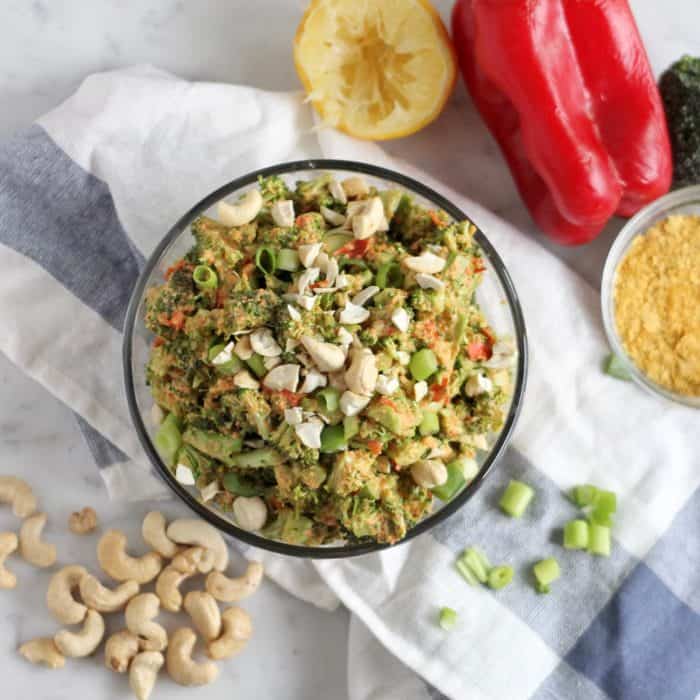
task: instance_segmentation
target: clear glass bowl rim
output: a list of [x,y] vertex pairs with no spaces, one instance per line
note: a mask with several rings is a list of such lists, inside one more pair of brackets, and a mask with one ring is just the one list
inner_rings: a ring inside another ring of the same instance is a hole
[[[197,515],[221,531],[249,545],[280,554],[298,557],[324,559],[356,556],[379,551],[405,542],[427,531],[460,509],[476,492],[509,442],[520,412],[526,384],[528,357],[526,326],[517,293],[503,262],[476,222],[443,196],[420,182],[392,170],[356,161],[328,159],[312,159],[282,163],[256,170],[231,181],[201,200],[179,219],[157,246],[144,266],[131,296],[125,320],[122,353],[124,386],[129,412],[140,442],[156,470],[173,492]],[[160,458],[149,436],[137,403],[132,370],[132,342],[139,307],[149,279],[162,255],[198,215],[231,193],[255,183],[260,176],[281,175],[310,170],[355,172],[391,182],[430,201],[445,211],[455,220],[469,219],[477,228],[475,238],[497,274],[508,303],[515,332],[518,354],[514,387],[509,412],[498,436],[475,478],[456,498],[422,520],[409,530],[404,538],[393,545],[373,542],[344,545],[323,545],[315,546],[295,545],[273,540],[239,528],[216,514],[200,502],[178,482]]]

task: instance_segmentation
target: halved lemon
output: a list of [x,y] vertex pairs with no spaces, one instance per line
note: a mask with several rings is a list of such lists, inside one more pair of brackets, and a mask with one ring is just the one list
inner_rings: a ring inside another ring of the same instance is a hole
[[395,138],[414,133],[437,117],[451,93],[456,77],[456,60],[453,46],[438,13],[428,0],[312,0],[297,30],[294,47],[295,67],[311,100],[324,122],[358,138],[376,140]]

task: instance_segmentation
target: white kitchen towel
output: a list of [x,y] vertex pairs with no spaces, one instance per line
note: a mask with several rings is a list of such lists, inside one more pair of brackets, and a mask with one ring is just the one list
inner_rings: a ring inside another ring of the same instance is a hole
[[[128,296],[146,257],[176,220],[204,195],[243,173],[282,161],[321,156],[381,163],[422,180],[455,202],[481,226],[503,257],[518,290],[527,320],[531,356],[528,393],[512,445],[474,500],[428,534],[379,554],[347,560],[304,562],[264,554],[269,575],[294,594],[328,608],[341,601],[352,611],[350,698],[439,697],[497,700],[528,698],[693,698],[700,690],[700,471],[696,447],[697,413],[659,401],[600,373],[600,360],[607,351],[601,327],[598,294],[555,257],[474,202],[431,181],[414,166],[389,159],[378,146],[314,128],[312,113],[299,94],[270,93],[246,87],[187,82],[147,66],[89,77],[75,95],[29,130],[0,147],[0,308],[0,349],[74,410],[111,494],[121,499],[168,495],[152,473],[131,427],[121,385],[121,331]],[[620,504],[612,558],[599,561],[559,547],[557,531],[575,512],[561,491],[585,481],[616,490]],[[516,582],[497,594],[469,587],[453,570],[455,556],[468,544],[480,544],[494,560],[516,566]],[[493,507],[498,494],[510,477],[519,477],[535,486],[537,497],[522,521],[509,521]],[[550,596],[536,596],[526,573],[536,559],[555,555],[564,573]],[[449,635],[436,625],[437,609],[445,604],[458,610],[459,624]],[[385,648],[428,682],[423,685],[401,664],[388,659]]]

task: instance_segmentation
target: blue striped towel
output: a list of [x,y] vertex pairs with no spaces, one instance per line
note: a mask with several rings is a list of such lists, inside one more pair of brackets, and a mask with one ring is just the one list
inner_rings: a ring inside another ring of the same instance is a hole
[[[600,359],[607,351],[600,324],[598,295],[560,261],[484,209],[434,182],[408,164],[390,160],[376,145],[355,142],[334,132],[314,129],[311,112],[298,95],[269,93],[245,87],[185,82],[148,66],[89,77],[72,98],[0,148],[0,323],[0,350],[73,409],[111,495],[119,499],[167,496],[162,484],[153,476],[132,429],[121,389],[120,347],[126,302],[146,257],[169,227],[201,197],[240,174],[276,162],[319,156],[364,160],[390,166],[431,184],[473,216],[501,252],[518,288],[528,323],[531,365],[527,398],[512,445],[494,473],[467,507],[428,534],[385,552],[344,561],[303,562],[265,555],[268,573],[295,595],[330,609],[340,601],[353,612],[350,634],[349,697],[422,700],[444,696],[474,700],[566,699],[693,700],[700,691],[700,460],[697,449],[698,417],[693,411],[658,401],[600,373]],[[562,491],[586,481],[617,491],[620,503],[612,557],[601,560],[561,549],[557,530],[576,513]],[[455,556],[470,543],[478,543],[494,560],[516,566],[516,582],[498,594],[467,586],[453,568]],[[508,520],[493,505],[509,478],[519,478],[535,486],[537,497],[521,522]],[[525,574],[534,561],[553,554],[564,572],[550,596],[536,596]],[[448,635],[434,623],[440,606],[456,608],[459,623]]]

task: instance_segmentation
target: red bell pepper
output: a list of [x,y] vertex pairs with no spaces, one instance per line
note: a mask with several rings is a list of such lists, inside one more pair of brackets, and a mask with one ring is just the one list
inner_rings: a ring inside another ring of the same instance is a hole
[[583,244],[595,238],[612,215],[629,216],[649,202],[667,192],[671,183],[672,159],[664,111],[648,59],[627,0],[458,0],[452,15],[453,36],[463,76],[473,100],[503,152],[522,197],[537,224],[555,241],[565,244]]

